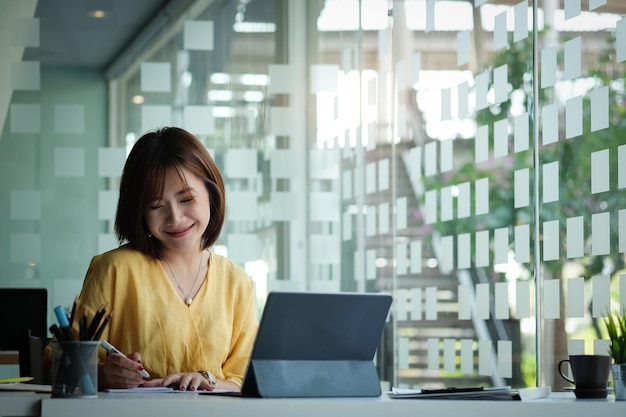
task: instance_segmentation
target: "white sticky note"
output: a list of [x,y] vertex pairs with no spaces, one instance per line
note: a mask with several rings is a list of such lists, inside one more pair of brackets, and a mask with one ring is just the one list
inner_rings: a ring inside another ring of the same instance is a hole
[[609,158],[610,154],[608,149],[604,149],[596,152],[591,153],[591,194],[605,192],[610,190],[610,163]]
[[103,253],[118,247],[119,243],[114,233],[102,233],[98,235],[98,253]]
[[183,127],[187,130],[196,135],[212,135],[215,131],[215,120],[213,114],[213,106],[188,105],[183,107]]
[[428,338],[428,352],[427,356],[428,360],[428,369],[432,371],[438,371],[439,369],[440,350],[439,347],[439,339],[433,338]]
[[543,260],[546,261],[559,260],[559,247],[560,243],[559,234],[559,221],[548,221],[543,223]]
[[471,213],[471,197],[470,182],[465,182],[457,185],[458,190],[457,201],[457,214],[458,218],[468,218]]
[[440,261],[439,259],[440,269],[444,274],[450,272],[454,269],[454,236],[443,236],[441,238]]
[[458,85],[458,93],[457,91],[458,97],[457,96],[458,103],[458,117],[462,117],[469,114],[469,84],[466,80]]
[[544,285],[543,290],[544,292],[543,301],[544,319],[556,319],[560,318],[560,289],[559,291],[560,283],[560,279],[549,279],[544,281]]
[[296,178],[300,176],[299,174],[300,170],[298,165],[298,155],[296,151],[285,149],[279,149],[270,151],[269,155],[270,167],[270,178],[275,179],[280,178],[285,179]]
[[475,77],[475,92],[476,106],[476,110],[480,110],[484,109],[488,107],[488,96],[490,76],[489,70],[479,74]]
[[541,88],[545,88],[553,86],[556,84],[557,74],[557,52],[558,54],[557,46],[549,46],[541,49]]
[[417,321],[422,319],[422,311],[423,307],[422,302],[422,288],[410,288],[411,310],[411,320]]
[[530,318],[530,307],[531,303],[530,292],[530,281],[515,281],[516,289],[516,293],[515,297],[516,303],[516,318],[520,319],[525,318]]
[[457,246],[457,269],[469,269],[471,266],[471,235],[468,233],[463,233],[458,235]]
[[298,207],[298,196],[295,192],[283,191],[273,191],[270,195],[270,219],[277,222],[284,222],[298,219],[300,215],[299,210],[294,210],[295,207]]
[[210,51],[214,50],[214,21],[191,20],[184,22],[183,33],[183,48],[186,50],[197,50]]
[[335,235],[311,235],[309,238],[309,242],[311,255],[310,259],[312,264],[317,265],[328,265],[326,264],[337,265],[340,263],[340,258],[341,248],[339,236]]
[[10,220],[41,220],[41,208],[42,204],[41,195],[41,191],[37,190],[16,190],[10,192]]
[[[378,218],[379,234],[385,234],[389,233],[390,229],[390,206],[388,202],[382,202],[378,207]],[[327,193],[334,195],[336,193]]]
[[476,315],[477,319],[482,320],[489,320],[490,316],[491,297],[490,296],[490,285],[486,283],[480,283],[476,285]]
[[562,76],[563,80],[571,80],[581,76],[582,66],[581,61],[582,41],[580,36],[563,42],[564,56],[564,68]]
[[460,67],[464,65],[469,63],[470,39],[470,33],[468,30],[464,30],[457,33],[457,67]]
[[296,72],[293,65],[283,64],[268,64],[269,83],[267,88],[269,93],[274,94],[286,94],[293,93],[297,87]]
[[253,261],[259,259],[259,247],[258,236],[254,234],[236,234],[232,233],[227,235],[228,255],[229,259],[237,263],[242,264],[249,261]]
[[310,69],[311,71],[311,79],[310,92],[314,94],[319,93],[338,93],[338,85],[339,65],[311,65]]
[[570,218],[566,219],[566,238],[567,240],[566,255],[568,259],[580,257],[584,256],[584,247],[585,243],[584,234],[584,220],[582,216]]
[[406,229],[408,226],[407,218],[408,220],[408,201],[407,197],[401,197],[396,200],[396,207],[395,211],[396,217],[396,231],[400,231]]
[[473,295],[473,291],[469,284],[462,284],[458,286],[458,320],[470,320],[472,316],[472,308],[474,304]]
[[443,121],[449,120],[452,118],[451,109],[451,88],[442,88],[441,91],[441,100],[440,111],[441,115],[440,120]]
[[[626,209],[618,210],[618,223],[619,221],[618,230],[618,252],[622,253],[626,252]],[[622,294],[626,297],[626,292]]]
[[514,6],[514,14],[515,18],[514,31],[514,38],[513,40],[515,43],[524,39],[528,38],[528,4],[527,0],[524,0]]
[[427,224],[432,224],[436,223],[438,218],[437,213],[437,190],[429,190],[424,193],[425,205],[425,211],[424,222]]
[[141,105],[141,120],[142,132],[151,131],[160,126],[169,126],[173,124],[172,109],[170,105]]
[[38,104],[11,104],[10,107],[11,114],[10,115],[10,132],[18,134],[39,133],[41,132],[41,106]]
[[11,63],[11,87],[13,90],[36,91],[40,90],[41,84],[41,80],[40,61],[21,61]]
[[493,128],[494,130],[494,157],[497,158],[506,156],[508,153],[508,121],[506,118],[494,122]]
[[516,153],[528,150],[529,148],[529,114],[526,112],[521,114],[514,117],[514,152]]
[[[585,354],[585,340],[581,339],[570,339],[569,341],[568,339],[567,353],[570,355],[578,355]],[[571,371],[567,373],[572,379]],[[567,367],[563,367],[565,371],[565,368],[570,369],[568,365]]]
[[83,177],[85,174],[85,152],[84,148],[63,148],[59,147],[54,149],[54,175],[57,177]]
[[424,175],[428,177],[437,174],[437,142],[430,142],[424,145]]
[[487,125],[477,126],[476,132],[475,145],[475,162],[479,163],[487,161],[489,157],[489,126]]
[[11,19],[11,46],[20,47],[31,47],[36,48],[40,47],[40,18],[17,18],[15,19]]
[[564,16],[565,20],[571,19],[580,15],[581,13],[581,0],[564,0]]
[[478,375],[491,376],[492,374],[492,345],[490,340],[479,340],[478,345]]
[[490,249],[489,240],[489,230],[477,231],[475,236],[476,242],[476,267],[485,267],[489,266],[489,247]]
[[609,90],[606,86],[594,90],[590,92],[591,124],[591,131],[593,132],[604,129],[609,128]]
[[508,90],[509,86],[508,79],[508,66],[507,64],[494,68],[493,75],[494,104],[498,104],[503,102],[508,99]]
[[409,360],[409,349],[410,351],[409,344],[410,340],[406,337],[397,337],[398,349],[397,347],[398,360],[398,364],[397,362],[398,369],[407,369],[410,367]]
[[502,12],[497,14],[494,18],[493,44],[494,52],[504,48],[508,45],[507,19],[507,11]]
[[270,116],[269,125],[270,133],[277,136],[292,136],[296,128],[295,123],[297,119],[296,115],[294,113],[294,109],[289,107],[270,107]]
[[496,228],[494,231],[494,265],[508,264],[509,233],[508,228]]
[[626,145],[622,145],[617,148],[617,188],[621,189],[626,187]]
[[237,178],[246,179],[256,177],[257,173],[257,154],[255,149],[228,149],[224,156],[224,166],[225,176],[232,179]]
[[591,255],[606,255],[610,254],[610,215],[609,211],[604,213],[596,213],[591,215],[591,232],[592,236],[591,249]]
[[56,104],[54,107],[54,132],[61,134],[85,134],[85,105]]
[[554,202],[559,200],[559,161],[543,164],[542,170],[543,186],[542,198],[542,202],[545,203]]
[[453,202],[452,187],[448,186],[446,187],[442,187],[440,194],[441,204],[440,221],[448,221],[453,219]]
[[121,177],[126,158],[126,148],[98,148],[98,177]]
[[384,191],[389,189],[390,185],[390,158],[385,158],[378,161],[378,191]]
[[626,16],[617,21],[616,26],[615,39],[616,37],[616,60],[618,64],[626,60]]
[[473,341],[470,339],[461,339],[461,373],[465,375],[472,375],[474,372],[474,360]]
[[495,318],[503,320],[509,319],[510,314],[509,311],[509,282],[496,282],[494,285],[495,307]]
[[171,92],[171,64],[168,62],[142,62],[140,69],[140,92]]
[[592,11],[599,7],[600,7],[607,4],[607,0],[589,0],[589,11]]
[[566,100],[565,111],[565,121],[566,125],[565,130],[565,138],[568,139],[582,135],[583,131],[583,100],[582,96],[577,96]]
[[515,170],[514,173],[514,208],[528,207],[530,203],[530,168],[523,168],[525,169]]
[[526,263],[530,261],[530,226],[527,224],[523,224],[519,225],[516,225],[514,229],[514,245],[515,261],[519,263]]
[[456,372],[456,343],[455,339],[445,338],[443,341],[443,360],[444,364],[443,367],[444,371],[449,372]]
[[396,244],[396,253],[395,266],[397,275],[406,275],[408,271],[408,245],[403,242]]
[[[258,200],[256,192],[246,191],[241,191],[229,190],[226,194],[226,200],[228,201],[227,208],[227,219],[230,221],[252,221],[258,219],[259,215],[258,208]],[[277,195],[276,198],[280,198],[282,195]],[[273,194],[269,197],[274,198]]]
[[366,224],[366,236],[371,237],[377,235],[377,230],[378,218],[377,213],[378,211],[376,206],[368,206],[366,210],[365,218]]
[[413,274],[421,273],[422,269],[422,251],[421,240],[414,240],[416,241],[411,241],[410,246],[410,272]]
[[558,106],[555,104],[550,104],[542,107],[542,144],[547,145],[558,141]]
[[566,284],[567,290],[566,295],[567,293],[566,318],[583,318],[586,310],[584,291],[584,278],[580,277],[566,279]]
[[592,276],[592,314],[593,318],[597,318],[606,317],[611,308],[610,304],[611,300],[610,287],[610,275]]
[[438,304],[437,295],[437,287],[426,287],[425,299],[426,303],[425,305],[426,311],[426,320],[432,321],[437,320],[438,315],[437,312],[437,302]]
[[119,200],[119,191],[115,190],[99,190],[98,193],[98,220],[107,220],[111,221],[115,220],[118,198]]
[[498,349],[497,353],[498,369],[498,375],[503,378],[512,378],[512,342],[505,340],[499,340],[497,343]]
[[475,205],[476,215],[489,214],[489,178],[484,178],[476,180],[475,185]]
[[22,264],[33,263],[39,263],[41,260],[41,235],[37,233],[11,233],[10,238],[10,262]]
[[410,168],[409,166],[410,174],[410,178],[412,182],[420,182],[418,181],[421,177],[422,159],[422,146],[416,146],[418,147],[411,148],[409,152]]

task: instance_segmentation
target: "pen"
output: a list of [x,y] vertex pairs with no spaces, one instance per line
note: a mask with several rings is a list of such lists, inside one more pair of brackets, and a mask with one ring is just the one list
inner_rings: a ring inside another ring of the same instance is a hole
[[33,377],[16,377],[14,378],[10,378],[0,379],[0,384],[9,384],[23,382],[27,382],[33,380]]
[[[126,356],[125,354],[105,340],[101,340],[100,344],[107,352],[112,353],[120,354],[121,355]],[[150,374],[144,369],[145,370],[140,371],[141,375],[145,378],[150,378]]]

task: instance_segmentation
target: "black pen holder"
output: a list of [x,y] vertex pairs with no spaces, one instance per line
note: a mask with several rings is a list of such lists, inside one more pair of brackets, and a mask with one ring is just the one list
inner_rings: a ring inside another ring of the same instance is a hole
[[52,341],[51,362],[52,398],[93,398],[97,397],[98,387],[98,353],[99,341]]

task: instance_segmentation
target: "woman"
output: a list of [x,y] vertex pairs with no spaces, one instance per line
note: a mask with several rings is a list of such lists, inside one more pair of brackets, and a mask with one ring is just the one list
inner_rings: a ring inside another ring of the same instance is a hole
[[[253,283],[244,270],[232,262],[210,251],[221,231],[225,216],[225,191],[220,172],[207,150],[199,140],[182,128],[168,127],[145,134],[137,141],[127,159],[121,179],[119,199],[114,229],[123,246],[93,258],[86,275],[76,312],[79,318],[85,311],[88,318],[104,307],[113,314],[102,337],[127,355],[109,354],[100,349],[99,388],[130,388],[138,386],[174,386],[182,390],[215,389],[239,391],[258,325],[255,304]],[[152,378],[145,380],[139,372],[146,369]]]

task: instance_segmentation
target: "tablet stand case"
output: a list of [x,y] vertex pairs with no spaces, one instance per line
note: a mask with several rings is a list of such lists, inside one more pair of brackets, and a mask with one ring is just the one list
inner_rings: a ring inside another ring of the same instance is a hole
[[333,360],[278,360],[260,359],[250,361],[247,378],[249,385],[244,385],[242,395],[248,397],[271,397],[275,398],[302,397],[377,397],[381,395],[380,381],[374,363],[370,361],[346,360],[337,361]]

